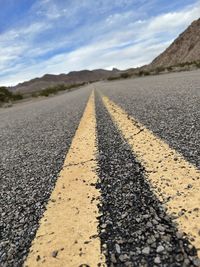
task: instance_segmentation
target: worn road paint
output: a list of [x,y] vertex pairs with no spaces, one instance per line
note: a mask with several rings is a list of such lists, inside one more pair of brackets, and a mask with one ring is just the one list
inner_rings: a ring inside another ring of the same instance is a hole
[[97,235],[98,222],[96,217],[99,215],[97,206],[98,202],[99,193],[94,185],[97,180],[96,169],[96,156],[97,152],[96,145],[96,125],[94,101],[94,94],[92,93],[89,100],[82,118],[73,140],[54,190],[48,203],[47,208],[41,221],[40,225],[24,266],[36,267],[34,266],[63,267],[71,267],[88,266],[92,267],[101,266],[106,266],[104,257],[101,253],[100,240]]
[[122,109],[106,97],[103,97],[103,101],[113,120],[116,124],[124,137],[127,141],[135,154],[145,168],[147,177],[148,177],[158,198],[166,205],[167,212],[172,215],[178,224],[180,229],[187,234],[189,239],[198,251],[198,256],[200,256],[200,195],[199,191],[200,185],[200,171],[196,169],[193,165],[189,163],[177,152],[169,147],[169,146],[141,124],[131,117]]

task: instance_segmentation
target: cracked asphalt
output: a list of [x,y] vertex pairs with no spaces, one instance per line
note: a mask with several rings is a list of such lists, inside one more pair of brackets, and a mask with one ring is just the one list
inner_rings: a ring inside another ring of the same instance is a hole
[[130,267],[137,266],[161,266],[165,267],[169,266],[173,267],[184,266],[196,266],[197,261],[195,248],[190,244],[185,235],[180,233],[172,219],[167,214],[165,208],[156,197],[153,192],[146,176],[144,168],[132,153],[130,148],[121,136],[119,131],[113,123],[108,113],[98,97],[96,106],[98,123],[97,128],[98,136],[99,158],[99,187],[101,190],[101,201],[102,205],[100,209],[103,214],[100,219],[100,236],[102,240],[102,248],[105,252],[108,266],[126,266]]
[[200,84],[200,71],[194,71],[190,72],[176,73],[139,78],[132,80],[123,80],[116,82],[107,82],[103,84],[98,84],[94,86],[124,109],[128,114],[132,116],[143,124],[154,133],[168,143],[173,148],[179,152],[189,161],[200,168]]
[[200,169],[200,71],[195,71],[184,73],[177,73],[111,82],[99,82],[71,92],[42,100],[20,104],[10,108],[0,110],[0,232],[0,267],[21,267],[26,258],[48,200],[54,187],[68,150],[83,113],[91,91],[95,88],[96,96],[96,108],[98,153],[97,158],[99,180],[97,186],[101,193],[99,209],[102,214],[99,219],[99,235],[101,239],[101,246],[106,259],[107,266],[162,266],[167,267],[200,266],[197,256],[197,252],[184,233],[180,234],[175,224],[154,194],[145,176],[145,169],[137,160],[102,104],[99,93],[103,93],[120,106],[130,115],[134,117],[173,148],[183,155],[185,159]]

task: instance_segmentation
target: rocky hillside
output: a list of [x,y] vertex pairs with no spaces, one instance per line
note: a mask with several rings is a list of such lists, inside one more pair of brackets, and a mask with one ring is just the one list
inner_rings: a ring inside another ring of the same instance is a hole
[[23,93],[30,93],[42,90],[43,89],[54,86],[60,84],[70,85],[96,81],[106,79],[111,76],[113,75],[117,75],[118,71],[119,72],[116,68],[111,71],[100,69],[96,69],[98,70],[91,70],[93,71],[86,70],[78,71],[74,71],[67,74],[61,74],[57,75],[47,74],[40,78],[36,78],[26,82],[18,84],[19,85],[9,88],[13,91]]
[[187,62],[200,61],[200,17],[199,19],[195,21],[176,39],[163,53],[153,60],[153,62],[148,66],[152,68],[162,67],[166,67],[175,65]]

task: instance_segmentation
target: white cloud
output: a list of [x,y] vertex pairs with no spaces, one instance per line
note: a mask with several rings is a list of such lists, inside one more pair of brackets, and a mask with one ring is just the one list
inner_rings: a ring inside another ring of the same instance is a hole
[[200,16],[200,1],[199,4],[191,9],[188,9],[188,8],[182,11],[178,12],[173,12],[161,15],[151,21],[147,29],[147,30],[155,32],[163,31],[163,29],[171,30],[174,29],[176,30],[179,27],[185,27]]
[[[53,11],[46,21],[36,22],[28,26],[12,30],[0,36],[0,51],[4,51],[0,57],[0,65],[1,75],[5,73],[4,77],[0,78],[0,84],[8,85],[13,84],[48,73],[64,73],[73,70],[100,68],[107,68],[115,67],[124,69],[149,63],[152,59],[165,49],[176,36],[182,31],[195,19],[199,17],[200,11],[200,0],[195,5],[188,7],[176,12],[171,12],[146,19],[137,19],[137,12],[133,11],[118,13],[108,16],[104,22],[97,22],[85,28],[80,27],[62,38],[49,40],[36,46],[32,41],[39,34],[49,29],[54,25],[52,20],[55,20],[68,11],[64,9],[60,10],[53,4],[52,0],[40,1],[43,5],[46,1],[46,10],[51,7]],[[86,35],[91,36],[91,40],[85,44],[71,52],[63,52],[56,55],[52,55],[50,59],[45,59],[41,62],[34,62],[34,58],[59,48],[64,48],[80,39],[84,39]],[[87,5],[90,1],[82,0],[80,4]],[[17,61],[21,57],[27,60]],[[125,2],[121,0],[119,5]],[[24,35],[28,37],[24,41]],[[74,9],[78,7],[74,4]],[[105,7],[101,7],[103,12]],[[74,13],[78,11],[73,10]]]
[[0,52],[1,50],[0,59],[0,67],[1,75],[3,71],[7,72],[9,70],[10,66],[12,66],[17,59],[21,58],[31,50],[32,42],[32,41],[38,33],[40,33],[44,31],[50,27],[50,26],[46,24],[41,22],[41,23],[37,22],[32,24],[28,26],[10,30],[0,35]]

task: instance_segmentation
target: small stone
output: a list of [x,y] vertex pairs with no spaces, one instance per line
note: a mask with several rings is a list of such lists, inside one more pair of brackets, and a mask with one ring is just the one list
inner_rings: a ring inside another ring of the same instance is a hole
[[146,226],[149,228],[152,228],[153,226],[154,225],[150,222],[147,222]]
[[11,260],[12,259],[14,254],[15,254],[15,249],[14,248],[10,248],[7,255],[8,259]]
[[183,211],[179,211],[178,213],[178,217],[180,217],[185,214],[184,213]]
[[193,264],[198,267],[200,266],[200,259],[197,258],[193,260]]
[[123,219],[128,216],[128,213],[126,211],[123,215],[122,213],[122,217],[121,215],[122,219]]
[[142,254],[147,255],[149,255],[150,251],[150,247],[146,247],[142,250]]
[[154,225],[158,225],[158,221],[155,219],[153,219],[152,222]]
[[[136,247],[137,253],[140,254],[141,254],[141,249],[138,247]],[[133,256],[135,254],[134,252]],[[132,251],[132,253],[133,253],[133,252]]]
[[181,262],[185,259],[184,258],[182,254],[177,254],[179,255],[175,255],[177,256],[175,257],[177,262]]
[[122,239],[121,239],[116,242],[119,244],[125,244],[123,243],[127,242]]
[[164,232],[165,230],[165,228],[163,226],[159,225],[157,225],[157,230],[161,232]]
[[148,238],[147,242],[149,245],[154,243],[156,241],[154,237],[149,237],[151,238]]
[[52,257],[56,258],[58,254],[58,250],[56,250],[52,252]]
[[190,260],[186,258],[184,261],[184,263],[187,267],[190,263]]
[[171,238],[170,235],[164,235],[163,237],[162,235],[162,240],[166,242],[170,242]]
[[103,244],[102,247],[104,250],[107,249],[107,244]]
[[140,222],[140,218],[139,217],[135,219],[138,224]]
[[183,233],[181,232],[177,232],[176,235],[177,238],[179,239],[183,238]]
[[158,256],[154,259],[154,263],[159,264],[161,263],[160,257]]
[[128,267],[133,267],[133,263],[129,261],[127,262],[125,262],[125,266]]
[[116,251],[119,255],[121,251],[119,244],[115,244]]
[[106,224],[102,224],[101,227],[103,229],[104,229],[108,226]]
[[158,246],[156,251],[158,252],[156,253],[161,253],[165,250],[163,246],[161,245]]
[[190,189],[194,186],[192,184],[188,184],[187,189]]
[[120,261],[123,262],[127,261],[129,258],[125,253],[124,255],[120,255],[119,258]]
[[111,262],[113,263],[117,263],[117,260],[116,259],[115,254],[112,253],[111,256]]

